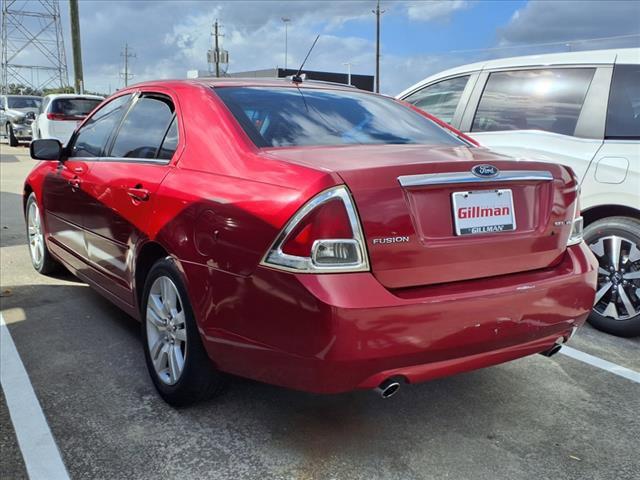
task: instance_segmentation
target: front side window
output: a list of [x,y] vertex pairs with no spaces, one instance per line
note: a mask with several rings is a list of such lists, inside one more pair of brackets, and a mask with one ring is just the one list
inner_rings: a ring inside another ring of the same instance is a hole
[[452,122],[457,107],[461,96],[469,79],[468,75],[446,80],[427,86],[405,98],[404,100],[448,123]]
[[611,90],[609,98],[605,131],[605,137],[612,139],[622,139],[626,138],[635,139],[640,139],[640,65],[616,65],[614,69]]
[[252,87],[218,87],[215,91],[232,113],[244,130],[258,147],[370,144],[420,144],[465,145],[462,141],[420,114],[392,99],[356,91],[309,88],[277,87],[266,88]]
[[595,71],[593,68],[555,68],[491,73],[489,77],[480,101],[472,126],[472,132],[516,130],[540,130],[567,135],[573,135],[586,94]]
[[152,159],[156,157],[166,133],[173,119],[174,107],[171,101],[163,96],[143,96],[136,101],[121,125],[110,153],[109,157]]
[[71,149],[70,157],[98,157],[102,155],[107,141],[122,117],[131,98],[131,93],[117,98],[111,101],[98,110],[83,126],[77,135]]

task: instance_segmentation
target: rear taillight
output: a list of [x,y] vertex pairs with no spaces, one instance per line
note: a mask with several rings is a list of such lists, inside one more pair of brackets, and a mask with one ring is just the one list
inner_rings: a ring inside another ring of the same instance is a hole
[[[581,216],[580,201],[580,187],[577,187],[576,196],[576,200],[574,203],[574,210],[572,219],[571,230],[570,235],[567,242],[567,246],[575,245],[581,243],[583,239],[583,217]],[[576,185],[578,185],[577,177],[576,180]]]
[[75,121],[80,120],[84,118],[83,116],[71,116],[58,113],[47,113],[47,118],[48,120],[57,121]]
[[327,190],[315,196],[300,209],[287,224],[263,259],[262,264],[268,266],[290,271],[314,273],[322,273],[368,271],[369,268],[365,244],[359,220],[351,196],[345,186],[338,186]]

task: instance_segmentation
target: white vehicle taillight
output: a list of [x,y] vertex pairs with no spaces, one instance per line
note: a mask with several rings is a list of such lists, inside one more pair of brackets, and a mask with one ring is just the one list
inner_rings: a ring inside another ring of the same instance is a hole
[[277,238],[261,262],[264,265],[289,271],[315,273],[356,272],[369,270],[368,258],[362,230],[351,196],[345,186],[337,186],[324,191],[314,197],[301,208],[291,219]]
[[579,196],[580,194],[580,190],[579,187],[576,193],[577,197],[576,198],[572,220],[571,229],[570,235],[567,242],[567,246],[570,246],[578,244],[583,241],[583,217],[581,216]]

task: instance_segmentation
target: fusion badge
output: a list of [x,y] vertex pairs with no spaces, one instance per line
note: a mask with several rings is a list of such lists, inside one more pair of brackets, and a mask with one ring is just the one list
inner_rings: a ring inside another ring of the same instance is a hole
[[389,237],[375,238],[371,241],[375,245],[381,244],[379,245],[388,244],[401,243],[405,243],[410,241],[409,236],[396,236],[394,237]]

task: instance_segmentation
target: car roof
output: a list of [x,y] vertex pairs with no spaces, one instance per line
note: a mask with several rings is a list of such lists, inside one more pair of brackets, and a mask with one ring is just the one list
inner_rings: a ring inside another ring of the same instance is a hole
[[435,80],[467,73],[472,73],[483,70],[488,70],[537,66],[570,65],[580,65],[587,64],[591,65],[620,63],[631,64],[640,64],[640,48],[627,48],[623,49],[596,50],[573,52],[566,52],[505,58],[490,60],[468,64],[449,69],[430,76],[401,92],[396,97],[400,98],[418,88]]
[[[304,80],[303,82],[296,84],[289,78],[258,78],[222,77],[220,78],[180,79],[172,80],[160,80],[143,82],[129,86],[126,90],[134,90],[147,87],[170,87],[189,85],[198,85],[212,87],[212,88],[233,86],[240,87],[285,87],[316,88],[353,91],[355,87],[343,84],[313,80]],[[362,91],[366,93],[372,92]]]
[[101,100],[105,98],[104,97],[96,95],[84,94],[49,94],[45,96],[48,97],[52,99],[65,98],[76,98],[93,99],[97,99]]

